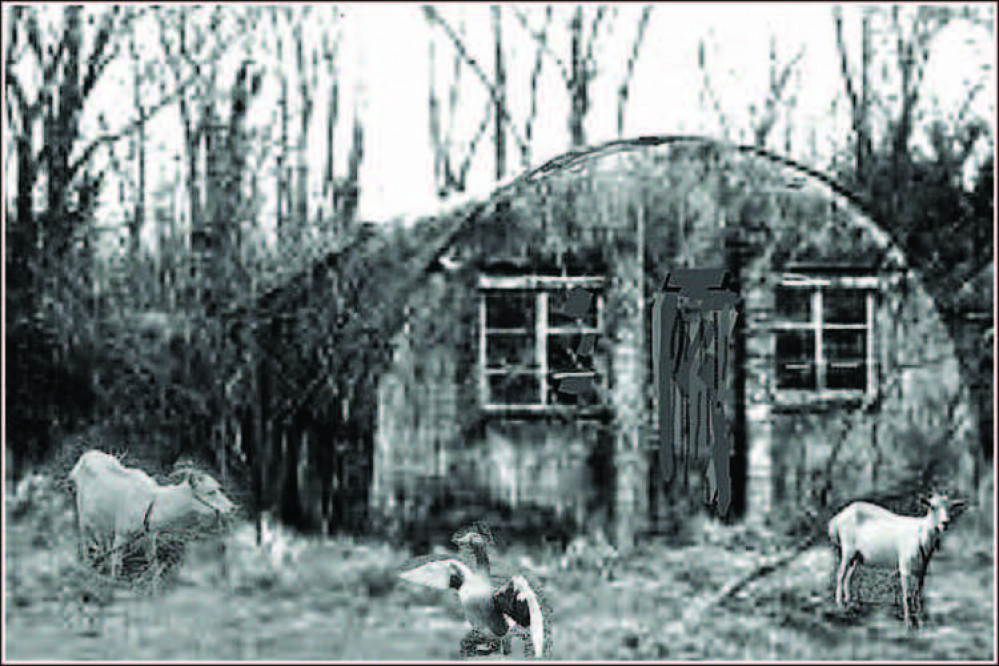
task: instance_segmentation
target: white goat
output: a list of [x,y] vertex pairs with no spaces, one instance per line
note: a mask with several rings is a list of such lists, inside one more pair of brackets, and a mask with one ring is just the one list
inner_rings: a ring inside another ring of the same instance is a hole
[[829,521],[829,538],[839,546],[841,553],[836,590],[836,604],[841,607],[850,601],[849,581],[857,563],[862,560],[867,565],[898,568],[901,580],[905,624],[915,625],[915,619],[909,612],[909,584],[914,575],[916,582],[915,599],[921,601],[925,573],[932,555],[939,544],[940,536],[950,521],[949,510],[965,504],[964,500],[950,500],[944,495],[933,493],[925,502],[929,507],[926,515],[921,517],[900,516],[879,506],[865,502],[853,502]]

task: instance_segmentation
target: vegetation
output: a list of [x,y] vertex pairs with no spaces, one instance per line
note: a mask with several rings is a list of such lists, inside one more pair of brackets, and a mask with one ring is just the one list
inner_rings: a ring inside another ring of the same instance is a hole
[[[427,552],[345,539],[293,539],[298,551],[295,567],[261,556],[261,551],[230,542],[223,569],[214,542],[191,544],[189,556],[157,598],[107,584],[72,562],[72,532],[64,529],[65,508],[35,508],[6,523],[7,655],[12,659],[385,659],[451,659],[468,627],[455,597],[397,580],[396,573],[412,556]],[[523,566],[541,586],[552,611],[553,658],[571,660],[722,659],[809,659],[820,653],[832,659],[893,659],[988,660],[992,655],[992,602],[980,592],[992,586],[991,541],[959,522],[930,568],[926,587],[928,617],[918,636],[910,636],[897,617],[897,583],[883,573],[858,570],[854,583],[864,604],[848,613],[837,612],[832,597],[833,552],[819,545],[785,568],[743,588],[699,618],[687,612],[788,544],[785,538],[769,533],[749,535],[750,550],[742,532],[703,530],[685,545],[649,538],[607,570],[599,543],[590,558],[587,545],[573,547],[570,558],[513,544],[498,551],[498,564]],[[35,543],[42,513],[47,513],[46,544]]]

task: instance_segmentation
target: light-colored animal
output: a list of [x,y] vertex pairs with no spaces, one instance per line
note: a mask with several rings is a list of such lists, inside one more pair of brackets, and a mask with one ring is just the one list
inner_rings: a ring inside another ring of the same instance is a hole
[[840,549],[841,558],[837,574],[836,603],[841,607],[850,601],[850,578],[858,562],[862,561],[867,565],[898,568],[901,579],[904,619],[906,624],[915,625],[915,617],[910,612],[910,584],[914,577],[916,583],[915,600],[921,601],[925,575],[931,556],[939,545],[941,535],[950,523],[950,510],[965,504],[964,500],[949,500],[947,496],[933,492],[925,502],[928,506],[927,514],[921,517],[901,516],[874,504],[857,501],[848,506],[829,521],[829,537]]
[[117,577],[121,563],[123,548],[132,537],[142,533],[150,534],[150,556],[155,559],[155,539],[157,534],[164,531],[190,529],[231,514],[236,507],[221,490],[218,483],[208,475],[193,469],[185,469],[175,473],[173,485],[162,486],[142,471],[122,465],[118,459],[101,451],[91,450],[83,454],[68,476],[76,492],[76,517],[81,555],[90,540],[98,540],[111,543],[111,576]]
[[432,561],[399,573],[400,577],[408,581],[443,590],[453,589],[457,591],[462,608],[473,629],[502,642],[509,632],[525,632],[537,658],[543,656],[544,642],[544,619],[537,595],[523,576],[516,575],[504,580],[497,581],[491,578],[485,539],[476,532],[469,532],[453,540],[459,544],[470,546],[474,555],[474,564],[471,568],[456,558]]

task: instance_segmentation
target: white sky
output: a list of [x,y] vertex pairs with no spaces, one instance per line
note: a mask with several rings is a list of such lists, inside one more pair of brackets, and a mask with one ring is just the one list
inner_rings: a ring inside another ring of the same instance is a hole
[[[770,37],[776,37],[779,62],[785,62],[803,48],[798,77],[789,84],[798,99],[792,114],[791,158],[825,169],[833,145],[843,143],[849,128],[829,3],[661,3],[656,5],[636,68],[627,109],[625,135],[687,133],[720,135],[716,114],[702,112],[699,102],[702,84],[697,64],[698,38],[706,39],[708,63],[721,104],[733,125],[733,139],[751,143],[749,105],[764,102],[768,83]],[[436,40],[438,90],[444,104],[453,51],[441,31],[428,25],[418,5],[411,3],[349,3],[338,5],[344,37],[340,53],[340,126],[336,134],[338,174],[344,174],[353,108],[360,108],[365,128],[359,217],[370,221],[416,215],[436,209],[428,108],[428,43]],[[962,27],[944,30],[933,47],[920,108],[930,112],[937,103],[944,114],[953,114],[973,82],[987,81],[972,106],[971,117],[988,118],[993,136],[978,143],[983,157],[995,135],[995,37],[983,28]],[[597,48],[599,70],[591,92],[591,108],[586,127],[589,144],[616,138],[616,92],[642,7],[637,2],[618,5],[612,34],[603,33]],[[553,61],[545,59],[534,135],[532,167],[568,149],[568,95]],[[174,192],[177,206],[182,207],[181,132],[176,104],[160,113],[149,128],[149,192]],[[506,6],[503,25],[511,113],[520,125],[528,104],[528,79],[535,55],[534,43]],[[278,66],[261,46],[253,48],[245,35],[233,45],[219,80],[229,86],[236,66],[247,51],[270,69],[260,98],[252,105],[249,123],[277,139]],[[111,66],[84,118],[84,130],[95,133],[96,116],[103,112],[112,128],[119,127],[135,115],[127,57]],[[437,8],[454,27],[464,17],[469,51],[491,74],[493,49],[488,5],[452,3]],[[317,192],[325,154],[325,115],[332,78],[328,68],[322,68],[309,87],[316,104],[308,142],[312,189]],[[457,138],[469,138],[480,121],[487,99],[485,89],[466,67],[455,122]],[[490,126],[473,163],[469,191],[486,194],[494,185]],[[272,157],[253,167],[260,176],[263,220],[274,219],[273,161]],[[555,5],[551,49],[567,55],[566,19],[576,5]],[[853,67],[859,59],[859,5],[846,5],[844,11]],[[298,92],[288,41],[285,48],[291,96],[290,127],[298,133]],[[306,26],[315,27],[335,19],[332,5],[315,5]],[[110,182],[104,194],[108,220],[117,219],[118,185]],[[140,46],[159,58],[155,25],[140,31]],[[508,139],[508,177],[522,171],[515,142]],[[784,119],[772,132],[770,149],[784,153]],[[543,4],[519,4],[539,27]],[[134,162],[128,162],[128,140],[116,146],[125,168],[134,173]],[[840,97],[838,117],[829,117],[835,97]],[[161,75],[143,95],[153,99]],[[307,39],[318,39],[319,29],[307,31]],[[267,29],[265,39],[272,40],[276,30]]]
[[[724,110],[749,143],[747,107],[764,101],[768,83],[770,34],[776,35],[778,56],[782,63],[804,48],[798,85],[793,157],[822,167],[828,156],[828,141],[844,133],[846,118],[842,113],[837,127],[828,122],[832,97],[843,94],[829,5],[824,3],[719,3],[689,4],[661,3],[655,8],[636,68],[627,109],[625,135],[680,133],[718,134],[717,120],[698,111],[701,80],[697,65],[697,38],[709,36],[708,60]],[[443,41],[441,30],[429,28],[417,5],[376,3],[344,6],[366,75],[366,134],[361,216],[376,220],[433,208],[433,166],[428,133],[428,39],[433,35]],[[926,74],[926,99],[938,95],[943,109],[954,109],[963,99],[968,83],[981,79],[980,67],[994,64],[994,46],[985,31],[969,46],[969,31],[953,29],[941,35]],[[616,93],[641,9],[639,3],[621,3],[614,33],[599,42],[602,58],[587,120],[587,140],[593,144],[616,138]],[[532,167],[568,149],[568,98],[553,65],[548,60],[533,148]],[[512,105],[526,109],[529,71],[534,59],[533,45],[518,22],[508,15],[503,23],[504,39],[518,47],[508,57],[508,89]],[[487,6],[445,5],[438,9],[454,26],[463,13],[472,37],[469,49],[489,73],[492,67],[492,43]],[[466,70],[464,96],[478,101],[463,105],[467,137],[480,120],[486,93]],[[488,134],[481,145],[472,190],[487,192],[493,185],[492,153]],[[978,96],[972,112],[994,120],[995,76]],[[859,24],[854,7],[845,7],[848,43],[859,48]],[[566,16],[574,5],[556,5],[556,25],[563,38]],[[811,155],[807,133],[813,127],[818,137],[818,155]],[[513,142],[508,140],[508,167],[520,166]],[[436,53],[439,65],[449,54],[441,40]],[[528,5],[537,22],[540,26],[541,6]],[[564,38],[560,48],[552,46],[559,53],[569,52]],[[777,124],[773,139],[783,134],[782,124]]]

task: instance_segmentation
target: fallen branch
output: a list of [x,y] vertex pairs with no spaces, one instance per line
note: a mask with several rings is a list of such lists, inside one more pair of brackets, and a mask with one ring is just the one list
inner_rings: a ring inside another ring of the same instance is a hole
[[789,551],[771,557],[756,566],[751,572],[729,582],[713,595],[708,597],[701,597],[688,606],[681,619],[673,623],[672,629],[684,630],[692,624],[698,623],[705,612],[737,594],[751,584],[776,571],[787,566],[815,544],[826,532],[822,529],[816,528],[813,534],[801,541]]

